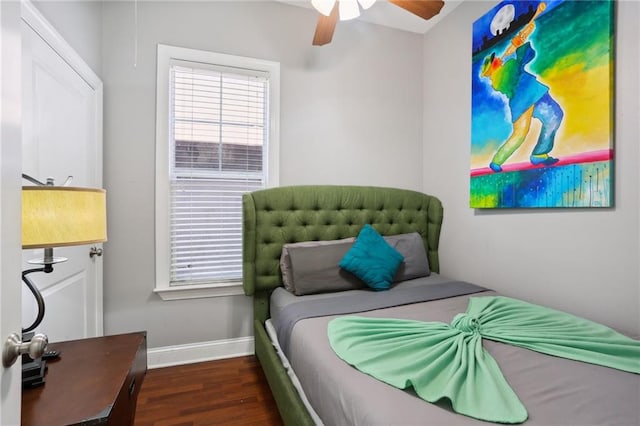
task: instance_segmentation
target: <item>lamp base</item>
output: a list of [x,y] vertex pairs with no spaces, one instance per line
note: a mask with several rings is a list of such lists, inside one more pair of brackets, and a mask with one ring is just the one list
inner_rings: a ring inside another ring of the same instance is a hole
[[23,355],[22,366],[22,388],[32,388],[44,385],[46,372],[47,370],[46,361],[40,358],[33,360],[27,355]]
[[[41,358],[33,359],[27,354],[22,354],[22,388],[32,388],[44,385],[46,372],[47,370],[46,361]],[[31,340],[34,335],[34,332],[23,333],[22,339],[24,343]]]

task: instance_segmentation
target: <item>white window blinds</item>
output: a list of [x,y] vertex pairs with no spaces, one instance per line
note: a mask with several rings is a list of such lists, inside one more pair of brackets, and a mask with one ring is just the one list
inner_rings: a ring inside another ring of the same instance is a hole
[[170,286],[237,281],[242,278],[242,194],[265,187],[267,166],[269,74],[265,72],[223,67],[172,60],[170,67],[170,159],[169,164],[170,186],[169,202],[170,208]]

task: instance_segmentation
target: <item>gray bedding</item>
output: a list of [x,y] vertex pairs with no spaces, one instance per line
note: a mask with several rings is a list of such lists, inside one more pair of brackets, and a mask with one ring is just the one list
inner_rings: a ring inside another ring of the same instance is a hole
[[285,354],[289,356],[289,344],[291,331],[296,323],[300,320],[315,317],[362,312],[420,302],[430,301],[462,295],[477,293],[488,289],[469,283],[457,281],[401,288],[397,287],[390,291],[379,292],[371,290],[359,292],[355,294],[338,295],[337,297],[302,301],[297,303],[290,303],[280,311],[277,321],[275,325],[278,335],[278,339]]
[[[495,359],[504,375],[527,409],[530,415],[525,425],[640,425],[640,376],[608,368],[545,355],[513,346],[485,340],[484,347]],[[288,358],[312,406],[326,425],[470,425],[487,423],[452,412],[446,404],[431,404],[415,396],[412,392],[396,389],[360,372],[337,357],[329,345],[327,337],[327,325],[334,315],[299,320],[292,328]],[[465,311],[471,294],[438,300],[375,310],[357,314],[364,316],[450,322],[456,314]],[[280,316],[280,309],[301,299],[283,290],[274,292],[271,307],[272,318],[275,325]],[[434,275],[425,279],[402,282],[398,289],[446,282],[445,278]],[[360,291],[304,296],[304,298],[327,299]],[[476,295],[494,295],[493,291],[484,291]]]
[[[343,296],[360,295],[366,295],[372,291],[369,289],[363,289],[340,292],[332,292],[301,296],[297,296],[286,290],[282,287],[277,287],[271,295],[270,304],[270,317],[272,322],[276,324],[280,322],[280,315],[289,305],[303,301],[314,301],[318,300],[342,298]],[[445,283],[451,280],[436,273],[432,273],[428,276],[396,283],[390,288],[389,292],[411,288]]]

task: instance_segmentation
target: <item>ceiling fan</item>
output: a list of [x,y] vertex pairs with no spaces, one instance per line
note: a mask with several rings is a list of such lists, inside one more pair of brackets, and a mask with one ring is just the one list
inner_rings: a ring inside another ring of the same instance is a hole
[[[313,7],[320,13],[313,41],[313,45],[319,46],[327,44],[331,42],[338,18],[341,20],[347,20],[355,18],[360,15],[360,8],[367,9],[373,5],[376,0],[311,0]],[[387,0],[387,1],[420,17],[427,20],[438,14],[444,5],[444,1],[440,0]]]

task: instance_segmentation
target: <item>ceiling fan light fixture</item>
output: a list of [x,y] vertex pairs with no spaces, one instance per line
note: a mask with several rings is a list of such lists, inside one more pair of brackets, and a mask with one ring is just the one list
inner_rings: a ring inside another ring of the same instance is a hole
[[363,9],[365,10],[371,7],[376,1],[377,0],[358,0],[358,2]]
[[314,8],[320,13],[326,16],[330,15],[336,2],[336,0],[311,0],[311,3]]
[[[374,4],[376,0],[310,0],[312,5],[319,13],[313,40],[312,44],[315,46],[322,46],[331,42],[338,19],[342,21],[357,18],[360,14],[360,6],[364,10],[368,9]],[[444,6],[444,0],[387,0],[387,2],[405,10],[418,17],[427,20],[438,14]]]
[[358,4],[358,0],[340,0],[338,4],[339,4],[339,19],[342,21],[346,20],[350,20],[356,18],[360,15],[360,12]]

